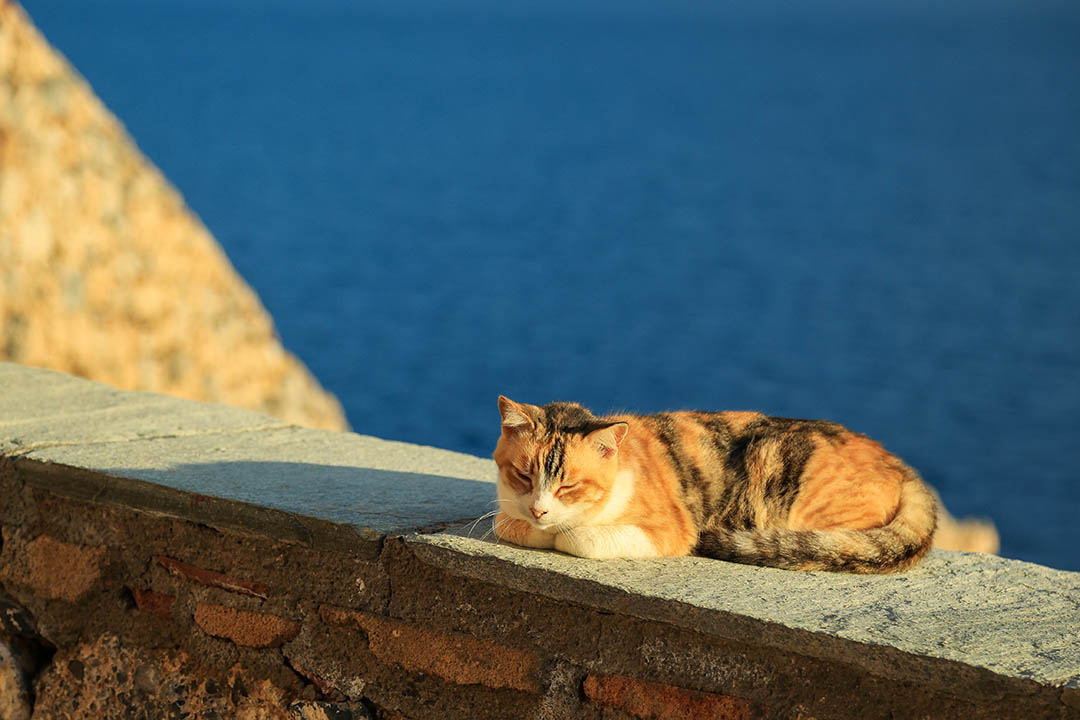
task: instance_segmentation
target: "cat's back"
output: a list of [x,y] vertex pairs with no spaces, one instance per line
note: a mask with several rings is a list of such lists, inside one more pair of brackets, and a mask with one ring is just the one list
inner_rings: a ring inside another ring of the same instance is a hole
[[830,421],[772,416],[752,411],[675,411],[645,415],[623,415],[618,418],[630,424],[630,461],[651,478],[674,490],[678,489],[685,505],[700,526],[717,523],[733,527],[752,527],[786,519],[797,497],[805,491],[825,490],[829,494],[848,485],[837,485],[837,481],[858,477],[859,484],[886,480],[891,488],[901,476],[902,463],[873,440]]
[[865,437],[831,421],[771,416],[757,411],[705,411],[681,410],[643,415],[624,414],[605,419],[624,421],[639,430],[630,437],[637,435],[639,440],[658,443],[670,449],[670,454],[708,464],[710,460],[720,460],[726,463],[731,453],[744,454],[749,451],[765,455],[776,453],[789,457],[802,454],[824,441],[837,445],[848,439]]

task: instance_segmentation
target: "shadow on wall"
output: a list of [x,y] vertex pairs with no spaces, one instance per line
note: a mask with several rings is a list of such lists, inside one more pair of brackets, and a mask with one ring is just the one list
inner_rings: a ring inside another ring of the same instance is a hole
[[[268,523],[281,522],[281,518],[265,517],[265,508],[311,517],[383,533],[390,533],[470,521],[495,508],[495,483],[458,477],[350,466],[338,466],[296,462],[256,461],[222,461],[203,463],[184,463],[164,468],[113,467],[99,471],[108,478],[81,478],[75,481],[84,487],[79,494],[93,493],[93,499],[170,513],[208,523],[217,518],[226,523],[266,528]],[[37,465],[29,472],[70,475],[70,468]]]

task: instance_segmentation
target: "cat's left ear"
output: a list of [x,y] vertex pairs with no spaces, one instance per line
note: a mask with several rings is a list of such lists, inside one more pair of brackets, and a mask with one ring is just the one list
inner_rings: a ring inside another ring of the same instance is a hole
[[586,436],[601,453],[606,458],[611,458],[616,455],[620,446],[628,433],[629,427],[626,422],[618,422],[606,427],[593,431]]
[[498,401],[499,408],[502,419],[502,427],[506,430],[514,431],[521,430],[531,430],[535,429],[535,422],[523,405],[516,403],[508,398],[500,395]]

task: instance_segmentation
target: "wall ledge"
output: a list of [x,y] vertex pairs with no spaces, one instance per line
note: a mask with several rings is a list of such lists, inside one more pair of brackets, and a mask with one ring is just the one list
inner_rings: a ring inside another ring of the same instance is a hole
[[[865,576],[773,570],[698,558],[592,561],[480,539],[491,526],[472,522],[494,506],[493,462],[448,451],[351,434],[296,428],[252,412],[143,393],[125,392],[50,371],[0,363],[0,592],[36,619],[42,647],[54,646],[57,656],[143,658],[173,647],[167,661],[195,668],[229,667],[278,690],[235,701],[343,709],[357,717],[498,717],[510,712],[553,717],[658,717],[654,698],[707,716],[900,717],[991,717],[1002,714],[1080,718],[1080,574],[992,556],[935,551],[919,567],[901,575]],[[44,703],[81,682],[52,663],[37,684]],[[203,680],[188,691],[214,697]]]

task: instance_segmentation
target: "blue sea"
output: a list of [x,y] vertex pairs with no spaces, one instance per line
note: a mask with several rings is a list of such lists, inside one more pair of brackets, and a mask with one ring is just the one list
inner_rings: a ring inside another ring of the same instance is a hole
[[142,149],[180,189],[272,312],[284,342],[341,399],[356,431],[487,455],[498,435],[497,394],[535,403],[574,398],[597,410],[758,409],[777,415],[829,418],[876,437],[920,470],[958,515],[986,515],[997,523],[1007,556],[1080,571],[1080,3],[1038,0],[722,2],[403,0],[398,2],[201,0],[27,0],[27,11],[126,125]]

